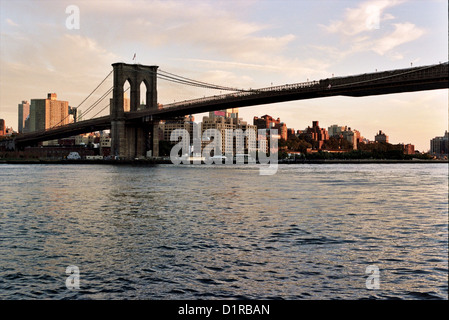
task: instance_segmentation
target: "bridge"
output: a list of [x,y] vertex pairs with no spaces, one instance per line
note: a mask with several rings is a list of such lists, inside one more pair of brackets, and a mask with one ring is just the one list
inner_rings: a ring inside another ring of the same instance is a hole
[[[168,104],[162,106],[157,104],[157,89],[158,67],[133,64],[117,63],[113,64],[113,96],[110,108],[110,115],[56,127],[42,131],[17,135],[14,139],[15,147],[21,147],[42,141],[62,138],[84,133],[110,129],[112,142],[111,153],[125,159],[130,159],[146,155],[146,150],[153,150],[153,155],[158,156],[158,144],[157,135],[151,134],[156,128],[156,123],[161,119],[166,119],[185,115],[225,109],[230,107],[237,108],[298,100],[337,96],[346,96],[357,97],[449,88],[449,62],[439,64],[340,77],[335,77],[312,81],[255,89],[245,90],[216,86],[214,88],[232,91],[231,93],[211,96]],[[174,79],[180,83],[206,87],[211,86],[206,83],[165,73],[161,77]],[[123,86],[127,80],[130,84],[130,112],[124,112],[123,99],[124,93]],[[147,89],[146,96],[146,103],[143,108],[139,105],[140,89],[141,83],[145,83]]]

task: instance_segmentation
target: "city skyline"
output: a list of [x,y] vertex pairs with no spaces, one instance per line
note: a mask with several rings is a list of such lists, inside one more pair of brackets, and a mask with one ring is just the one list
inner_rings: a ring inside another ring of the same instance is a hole
[[[122,61],[129,63],[156,64],[165,70],[203,81],[235,87],[254,88],[339,76],[438,63],[447,60],[447,2],[443,1],[350,1],[281,1],[232,1],[224,2],[196,1],[104,2],[10,2],[1,0],[1,5],[0,98],[0,117],[17,130],[17,106],[21,101],[44,97],[49,92],[55,92],[72,106],[77,106],[110,70],[111,63]],[[393,143],[412,143],[419,151],[428,151],[430,139],[442,135],[447,128],[447,89],[359,98],[340,97],[283,103],[254,107],[241,108],[240,116],[249,122],[254,115],[270,114],[285,120],[289,128],[304,129],[316,118],[326,128],[334,124],[348,125],[362,132],[371,141],[379,130],[386,132]],[[65,11],[69,5],[79,6],[80,29],[68,29],[65,23],[70,14]],[[160,103],[182,99],[168,86],[160,82]],[[201,96],[206,93],[192,90],[190,98]]]

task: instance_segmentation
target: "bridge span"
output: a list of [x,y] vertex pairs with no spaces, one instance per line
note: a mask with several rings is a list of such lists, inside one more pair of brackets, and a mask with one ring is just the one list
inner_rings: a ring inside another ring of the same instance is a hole
[[162,109],[154,110],[154,109],[131,112],[126,115],[128,120],[149,116],[168,117],[185,115],[225,109],[231,106],[236,108],[299,100],[336,96],[346,96],[357,97],[429,90],[449,88],[448,63],[422,67],[418,67],[340,77],[329,78],[316,81],[305,82],[251,90],[183,101],[165,105]]
[[[156,75],[157,67],[153,66],[128,65],[123,63],[114,64],[114,93],[119,92],[123,93],[123,80],[118,82],[116,78],[131,79],[138,79],[134,85],[139,85],[143,81],[151,82],[152,91],[150,96],[151,104],[141,111],[136,106],[129,112],[123,112],[123,106],[118,105],[111,108],[111,115],[78,122],[42,131],[23,134],[15,136],[15,146],[31,145],[41,141],[56,139],[101,130],[110,129],[119,132],[112,135],[113,140],[117,140],[116,150],[120,149],[119,140],[122,147],[128,143],[135,144],[129,140],[130,135],[142,134],[141,131],[127,134],[128,140],[125,139],[124,127],[134,128],[151,126],[152,121],[186,115],[224,109],[231,107],[237,108],[291,101],[337,96],[343,96],[358,97],[449,88],[449,77],[448,62],[433,65],[339,77],[334,77],[313,81],[242,91],[173,103],[157,108]],[[127,157],[133,157],[143,150],[138,151],[137,147],[126,152]],[[138,103],[132,95],[137,95],[139,89],[133,89],[131,95],[131,105]],[[147,79],[143,76],[139,76],[139,72],[146,72]],[[132,73],[134,77],[126,76],[122,73]],[[117,94],[115,101],[120,101],[121,95]],[[115,123],[116,128],[110,123]],[[121,127],[117,126],[119,122]]]

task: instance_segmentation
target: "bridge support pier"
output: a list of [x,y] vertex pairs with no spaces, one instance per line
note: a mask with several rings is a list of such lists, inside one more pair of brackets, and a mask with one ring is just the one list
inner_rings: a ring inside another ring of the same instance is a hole
[[147,152],[147,144],[148,136],[149,132],[147,126],[127,125],[126,126],[126,122],[122,120],[123,121],[111,121],[111,140],[112,155],[119,157],[121,159],[133,159],[138,158],[145,157]]
[[158,157],[159,155],[159,126],[158,122],[157,122],[152,125],[152,136],[151,134],[152,140],[152,156],[154,157]]
[[116,157],[121,157],[125,155],[123,153],[126,140],[125,137],[125,123],[124,119],[122,120],[112,120],[111,123],[111,154]]
[[[114,63],[113,68],[114,82],[110,113],[111,117],[111,154],[125,160],[130,160],[147,156],[148,143],[150,123],[145,121],[127,121],[124,109],[124,85],[127,80],[130,85],[130,111],[136,111],[140,109],[157,108],[157,66],[145,66],[136,64]],[[140,94],[140,87],[143,81],[146,87],[146,104],[141,106],[139,102]],[[153,155],[158,154],[158,142],[152,146],[153,151]],[[157,134],[152,134],[153,140]]]

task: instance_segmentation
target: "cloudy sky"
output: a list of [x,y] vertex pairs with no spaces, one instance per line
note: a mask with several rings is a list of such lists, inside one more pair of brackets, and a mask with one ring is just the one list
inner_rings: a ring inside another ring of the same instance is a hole
[[[78,0],[55,1],[0,0],[0,117],[6,120],[7,125],[17,129],[17,106],[20,101],[46,97],[47,93],[56,91],[59,99],[69,101],[71,106],[78,106],[112,69],[111,64],[117,62],[158,65],[162,70],[202,81],[239,88],[256,88],[340,76],[445,62],[448,58],[448,0],[391,0],[355,1],[296,0],[158,1],[82,1]],[[362,135],[372,140],[380,129],[389,135],[391,143],[413,143],[418,150],[428,151],[430,138],[443,135],[448,126],[448,90],[438,90],[358,98],[336,97],[244,108],[240,109],[240,116],[251,123],[253,117],[268,114],[283,121],[291,128],[304,129],[317,119],[323,128],[333,124],[346,125],[361,131]],[[158,85],[159,101],[165,103],[219,93],[171,84],[160,80]],[[107,91],[112,84],[111,76],[99,90]],[[79,21],[74,10],[73,6],[79,9]],[[197,115],[195,119],[201,121],[202,115]],[[88,107],[86,102],[79,109]]]

